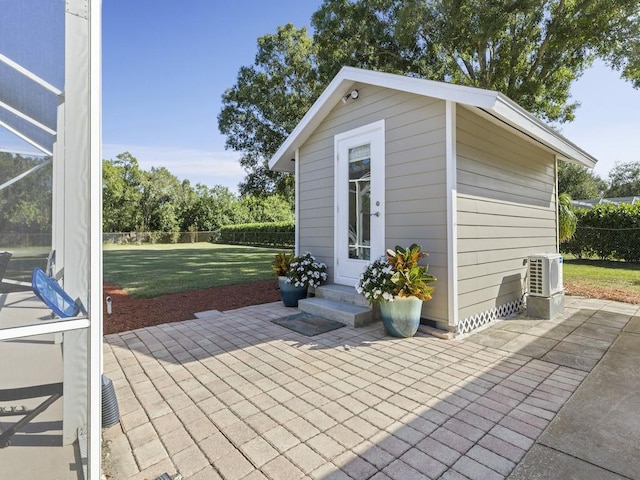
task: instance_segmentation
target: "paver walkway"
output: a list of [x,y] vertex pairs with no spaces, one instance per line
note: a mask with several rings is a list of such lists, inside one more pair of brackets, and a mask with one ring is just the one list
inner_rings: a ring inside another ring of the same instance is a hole
[[446,341],[423,335],[401,340],[386,336],[380,324],[357,329],[348,327],[310,338],[271,323],[271,319],[289,315],[292,311],[276,303],[241,309],[200,319],[157,326],[105,337],[104,373],[114,381],[121,414],[121,424],[106,431],[114,478],[152,479],[166,472],[188,479],[399,479],[500,479],[508,477],[632,317],[639,314],[637,306],[568,297],[564,316],[553,321],[507,320],[463,340]]

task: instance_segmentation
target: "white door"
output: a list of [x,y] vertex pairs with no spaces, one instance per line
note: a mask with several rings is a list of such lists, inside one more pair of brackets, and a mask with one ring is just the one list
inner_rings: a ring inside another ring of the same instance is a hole
[[384,136],[385,126],[383,120],[336,136],[334,140],[335,154],[335,239],[335,282],[340,284],[355,285],[364,268],[373,260],[384,254],[385,228],[384,196],[385,190],[385,141]]

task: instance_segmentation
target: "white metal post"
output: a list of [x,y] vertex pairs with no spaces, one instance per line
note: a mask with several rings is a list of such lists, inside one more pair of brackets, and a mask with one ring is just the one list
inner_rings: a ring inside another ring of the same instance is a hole
[[457,243],[457,174],[456,103],[448,100],[446,100],[446,157],[445,161],[446,167],[447,197],[447,241],[448,259],[447,263],[448,271],[448,325],[453,326],[458,325],[458,276]]
[[90,202],[90,287],[89,310],[90,322],[89,373],[89,419],[88,472],[90,480],[99,480],[101,473],[101,401],[102,385],[101,378],[103,361],[102,326],[103,318],[102,285],[102,177],[101,124],[101,66],[102,62],[101,29],[101,0],[92,0],[90,6],[90,38],[90,62],[89,66],[90,82]]

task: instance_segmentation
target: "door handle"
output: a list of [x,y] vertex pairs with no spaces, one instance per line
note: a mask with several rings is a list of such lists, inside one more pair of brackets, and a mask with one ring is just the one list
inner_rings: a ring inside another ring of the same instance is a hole
[[378,211],[377,211],[373,213],[370,213],[370,216],[374,216],[378,217],[380,216],[380,212]]

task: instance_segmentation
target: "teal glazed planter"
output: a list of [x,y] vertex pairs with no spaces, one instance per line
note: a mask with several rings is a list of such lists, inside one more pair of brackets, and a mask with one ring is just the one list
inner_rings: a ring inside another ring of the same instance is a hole
[[283,304],[287,307],[298,307],[298,301],[307,297],[308,287],[297,287],[290,283],[286,281],[287,277],[278,277],[279,287]]
[[392,336],[406,338],[414,336],[419,326],[422,306],[423,301],[413,296],[411,297],[395,297],[393,301],[380,301],[380,311],[383,324],[388,334]]

